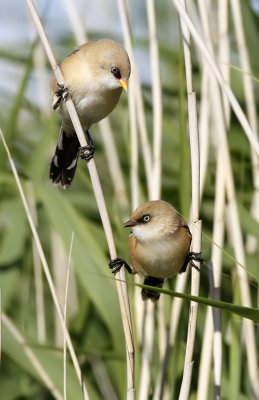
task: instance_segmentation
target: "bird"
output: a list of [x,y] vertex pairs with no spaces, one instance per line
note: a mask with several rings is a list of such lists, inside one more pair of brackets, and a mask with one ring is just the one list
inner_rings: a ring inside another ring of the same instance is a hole
[[[80,46],[65,58],[60,67],[64,77],[65,84],[63,85],[58,83],[54,74],[51,81],[51,87],[52,103],[53,109],[58,111],[61,116],[62,122],[55,152],[50,165],[50,179],[55,185],[60,183],[65,190],[70,186],[74,176],[80,151],[81,151],[80,157],[88,161],[93,157],[95,149],[94,143],[89,133],[89,129],[91,125],[100,121],[106,117],[114,109],[118,102],[123,88],[127,93],[131,67],[130,61],[126,51],[121,45],[114,41],[109,39],[102,39],[94,41],[88,42]],[[65,103],[67,98],[71,98],[74,104],[87,139],[88,145],[82,148],[81,147],[68,113]]]
[[[116,258],[110,261],[109,266],[115,275],[124,264],[129,273],[134,274],[139,274],[144,276],[144,285],[162,288],[165,279],[173,277],[178,273],[185,272],[189,262],[199,271],[199,267],[193,261],[203,262],[199,253],[191,252],[190,248],[192,237],[191,233],[187,224],[171,204],[163,200],[146,201],[136,209],[128,221],[126,221],[122,227],[131,228],[129,240],[129,251],[130,265],[127,264],[123,258]],[[159,299],[160,293],[151,289],[143,288],[141,293],[143,300],[151,299],[154,303]]]

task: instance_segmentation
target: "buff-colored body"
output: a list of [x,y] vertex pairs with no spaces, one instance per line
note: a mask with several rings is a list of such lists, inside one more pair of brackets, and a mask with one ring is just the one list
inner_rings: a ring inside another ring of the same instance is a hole
[[[141,274],[145,276],[150,276],[158,278],[169,278],[174,276],[181,270],[190,251],[191,238],[191,234],[186,223],[169,203],[161,200],[146,202],[138,208],[124,225],[132,228],[129,243],[129,253],[132,272]],[[150,220],[147,222],[142,221],[143,216],[150,216]]]
[[92,158],[94,151],[94,147],[93,142],[88,131],[92,124],[99,122],[109,114],[118,103],[123,88],[127,91],[130,72],[130,62],[127,54],[124,48],[114,41],[106,39],[85,43],[72,52],[63,62],[60,67],[64,76],[65,83],[64,88],[57,85],[55,76],[53,76],[51,83],[51,89],[53,104],[53,108],[58,110],[62,118],[62,123],[56,149],[50,167],[50,179],[55,184],[61,183],[64,189],[69,187],[73,179],[77,165],[80,146],[65,104],[64,97],[69,96],[72,100],[75,106],[82,126],[90,143],[90,148],[88,147]]
[[[118,44],[111,40],[104,39],[86,43],[71,53],[63,62],[60,67],[64,76],[65,86],[75,105],[82,125],[84,129],[87,129],[93,124],[105,118],[114,108],[118,102],[123,88],[127,90],[127,83],[130,73],[130,64],[128,56],[125,50]],[[58,110],[63,119],[63,127],[67,135],[75,133],[64,102],[61,102]],[[53,75],[51,86],[53,105],[57,102],[57,97],[55,93],[59,88],[57,85],[55,77]],[[116,78],[111,72],[111,67],[117,67],[121,74],[120,78]]]

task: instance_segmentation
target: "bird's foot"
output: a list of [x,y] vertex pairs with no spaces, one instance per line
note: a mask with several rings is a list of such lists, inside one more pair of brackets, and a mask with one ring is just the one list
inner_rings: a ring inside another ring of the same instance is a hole
[[93,145],[88,145],[80,147],[79,146],[80,154],[80,158],[87,161],[88,162],[93,158],[95,150],[95,146]]
[[201,259],[201,252],[190,252],[188,256],[188,262],[198,271],[200,271],[200,268],[193,262],[195,261],[199,261],[197,262],[203,263],[205,261],[202,257]]
[[93,158],[95,150],[95,147],[94,142],[90,135],[88,130],[84,131],[85,135],[88,145],[81,147],[80,148],[81,152],[80,157],[88,162]]
[[185,272],[189,262],[196,270],[200,272],[200,268],[196,265],[194,261],[197,261],[201,263],[205,261],[205,260],[200,257],[201,256],[201,252],[197,253],[198,252],[190,252],[187,256],[183,266],[180,271],[180,273],[181,273]]
[[69,95],[68,90],[66,89],[64,84],[61,84],[57,83],[57,84],[59,88],[55,93],[58,99],[56,99],[58,100],[54,103],[53,108],[55,111],[59,106],[62,100],[66,101]]
[[114,274],[118,272],[124,266],[130,274],[132,274],[132,270],[130,266],[128,265],[124,259],[120,258],[116,258],[112,260],[111,260],[108,265],[109,265],[109,268],[112,269],[112,273]]

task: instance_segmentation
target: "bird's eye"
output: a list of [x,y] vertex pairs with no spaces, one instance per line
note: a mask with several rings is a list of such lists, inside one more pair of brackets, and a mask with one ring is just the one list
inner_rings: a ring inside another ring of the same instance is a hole
[[118,68],[114,66],[111,68],[111,73],[118,79],[122,78],[121,77],[121,74],[119,68]]
[[149,222],[151,217],[149,216],[151,215],[144,215],[142,218],[142,222],[146,223]]

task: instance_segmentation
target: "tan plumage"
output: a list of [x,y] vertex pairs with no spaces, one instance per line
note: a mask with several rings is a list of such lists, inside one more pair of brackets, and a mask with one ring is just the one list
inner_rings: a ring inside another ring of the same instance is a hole
[[[105,39],[95,41],[86,43],[75,50],[67,57],[60,66],[64,76],[65,84],[65,90],[72,99],[75,105],[79,118],[84,130],[88,132],[90,126],[106,117],[114,108],[118,102],[123,88],[127,91],[130,72],[130,62],[127,54],[124,48],[114,41]],[[64,102],[60,100],[63,89],[58,86],[54,75],[51,82],[51,90],[53,102],[53,108],[58,110],[62,118],[62,124],[58,143],[55,154],[52,161],[50,175],[51,180],[55,183],[61,182],[62,186],[66,188],[72,181],[75,171],[80,146],[78,141]]]
[[[144,283],[153,286],[162,287],[164,279],[172,277],[185,270],[188,263],[188,256],[190,252],[191,234],[185,221],[179,215],[175,209],[168,203],[159,199],[158,201],[150,201],[143,204],[137,208],[130,218],[124,225],[124,227],[131,227],[132,231],[129,242],[129,254],[132,273],[139,273],[146,277]],[[159,293],[146,289],[142,289],[142,295],[143,299],[150,298],[155,302],[159,297]]]

